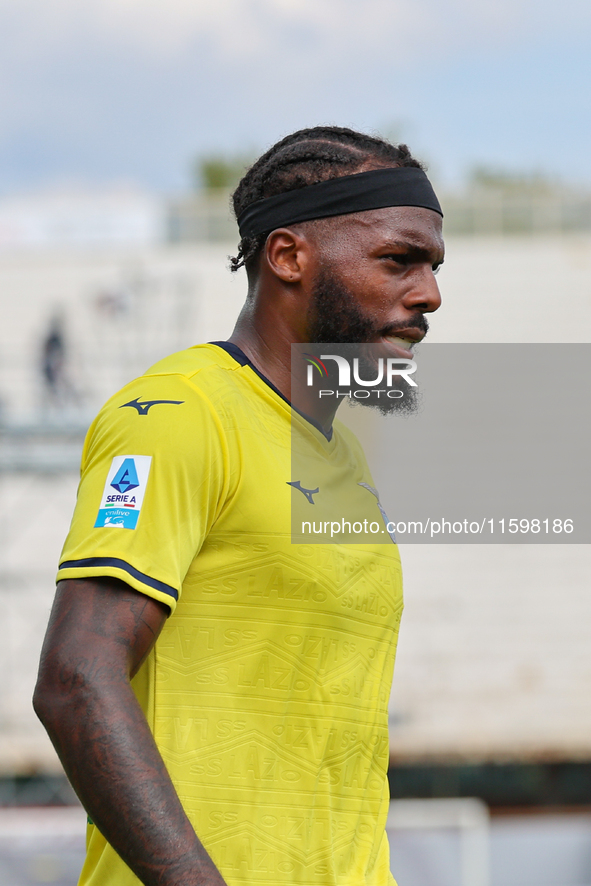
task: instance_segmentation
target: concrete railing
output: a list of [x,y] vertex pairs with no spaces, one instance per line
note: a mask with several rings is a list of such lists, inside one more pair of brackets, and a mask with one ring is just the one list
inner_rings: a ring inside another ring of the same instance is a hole
[[[535,193],[503,191],[490,188],[476,188],[462,193],[440,192],[439,196],[445,213],[445,233],[471,236],[558,233],[591,231],[591,192],[559,191]],[[167,219],[167,238],[170,243],[213,242],[237,243],[239,238],[237,227],[230,208],[230,191],[222,191],[209,195],[197,195],[172,201],[168,204]]]

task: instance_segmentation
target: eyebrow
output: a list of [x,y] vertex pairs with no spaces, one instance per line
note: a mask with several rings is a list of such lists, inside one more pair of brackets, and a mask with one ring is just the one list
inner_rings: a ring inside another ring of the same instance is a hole
[[443,250],[438,247],[427,247],[421,239],[417,240],[416,235],[403,233],[400,239],[389,239],[382,241],[379,247],[381,249],[403,250],[415,260],[420,261],[432,262],[434,255],[439,259],[439,264],[443,263]]

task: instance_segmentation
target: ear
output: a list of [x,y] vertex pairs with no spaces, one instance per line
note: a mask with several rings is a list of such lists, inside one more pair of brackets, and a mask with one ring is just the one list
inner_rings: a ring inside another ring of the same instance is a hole
[[305,237],[290,228],[279,228],[269,234],[264,248],[264,257],[272,273],[285,283],[297,283],[301,281],[302,275],[309,263],[309,255],[310,247]]

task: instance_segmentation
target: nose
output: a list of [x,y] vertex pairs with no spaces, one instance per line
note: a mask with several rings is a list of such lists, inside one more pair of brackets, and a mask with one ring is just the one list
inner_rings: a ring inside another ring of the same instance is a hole
[[413,281],[413,285],[404,298],[405,306],[411,310],[419,310],[425,313],[430,313],[436,311],[441,306],[442,298],[436,278],[431,265],[424,265]]

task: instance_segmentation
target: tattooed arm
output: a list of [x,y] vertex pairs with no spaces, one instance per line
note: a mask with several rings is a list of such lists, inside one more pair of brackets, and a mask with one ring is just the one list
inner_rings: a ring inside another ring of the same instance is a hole
[[42,653],[39,676],[34,698],[34,708],[48,732],[74,788],[94,823],[145,886],[225,886],[225,882],[197,837],[183,809],[129,682],[149,653],[168,615],[168,608],[113,578],[63,581],[59,584]]

